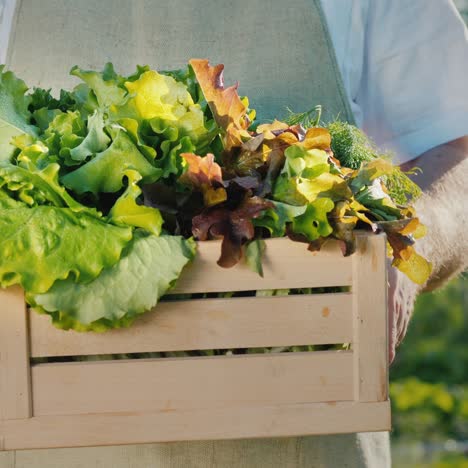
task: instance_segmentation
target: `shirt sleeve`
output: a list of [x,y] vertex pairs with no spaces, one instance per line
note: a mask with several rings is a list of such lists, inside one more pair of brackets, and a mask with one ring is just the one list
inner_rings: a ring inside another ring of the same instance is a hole
[[394,152],[396,161],[400,163],[413,159],[431,148],[468,134],[468,32],[464,23],[451,0],[374,0],[369,3],[368,20],[366,29],[364,69],[356,101],[362,111],[362,127],[379,146]]
[[0,64],[4,64],[6,60],[11,29],[16,5],[16,0],[0,0]]

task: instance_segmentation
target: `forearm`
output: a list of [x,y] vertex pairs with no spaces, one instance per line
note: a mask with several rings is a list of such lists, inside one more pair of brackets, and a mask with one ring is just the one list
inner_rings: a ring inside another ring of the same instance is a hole
[[440,286],[450,278],[468,267],[468,190],[466,186],[466,181],[468,174],[468,136],[435,148],[402,166],[406,170],[415,166],[421,168],[422,172],[411,177],[423,189],[423,195],[414,203],[417,213],[421,220],[427,227],[427,235],[417,241],[417,250],[433,264],[433,270],[430,278],[423,291],[432,290]]

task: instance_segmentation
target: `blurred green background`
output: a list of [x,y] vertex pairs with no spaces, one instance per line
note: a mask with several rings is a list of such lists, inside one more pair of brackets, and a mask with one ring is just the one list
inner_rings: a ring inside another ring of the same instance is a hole
[[416,309],[405,340],[398,350],[396,360],[390,371],[390,392],[392,404],[392,445],[393,467],[398,468],[468,468],[468,348],[467,344],[468,330],[468,275],[464,274],[439,291],[421,295],[417,302]]
[[[396,359],[390,370],[390,393],[392,404],[392,455],[394,468],[468,468],[468,272],[438,291],[421,295],[418,299],[413,317],[406,338],[398,350]],[[454,0],[464,19],[468,24],[468,0]]]

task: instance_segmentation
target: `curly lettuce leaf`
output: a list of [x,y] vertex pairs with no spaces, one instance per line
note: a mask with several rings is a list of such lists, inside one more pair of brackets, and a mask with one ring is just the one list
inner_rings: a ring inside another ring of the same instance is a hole
[[180,154],[194,152],[196,149],[190,138],[186,136],[180,139],[180,141],[175,144],[169,141],[162,141],[161,148],[162,155],[158,156],[154,164],[162,170],[162,177],[166,178],[173,174],[177,176],[183,173],[184,167],[184,161]]
[[30,95],[31,100],[28,107],[29,111],[32,113],[34,124],[43,132],[47,129],[56,116],[66,112],[75,110],[76,101],[73,93],[62,89],[58,100],[53,97],[51,93],[51,89],[46,90],[41,88],[34,88],[33,92]]
[[394,170],[393,164],[387,160],[379,158],[371,161],[362,163],[360,167],[351,178],[350,182],[350,186],[356,194],[362,187],[371,185],[374,180],[385,175],[391,175]]
[[114,265],[119,259],[123,250],[132,237],[132,229],[110,225],[86,213],[76,213],[67,208],[58,208],[50,206],[30,207],[11,198],[0,188],[0,264],[0,286],[4,288],[18,283],[29,293],[45,293],[56,280],[72,277],[71,281],[88,282],[97,277],[103,269]]
[[32,295],[28,297],[33,306],[52,316],[53,323],[60,328],[72,328],[79,331],[102,331],[109,328],[116,328],[129,325],[137,316],[154,307],[161,296],[171,288],[179,277],[185,265],[195,257],[196,243],[178,236],[146,236],[139,235],[134,238],[126,255],[114,266],[105,270],[92,282],[86,285],[77,284],[71,279],[56,282],[47,293]]
[[69,111],[66,113],[59,112],[51,122],[41,137],[42,142],[47,146],[49,154],[58,156],[57,160],[66,165],[71,166],[80,164],[69,156],[72,149],[80,145],[84,140],[86,133],[86,124],[81,115],[78,111]]
[[192,153],[182,153],[181,156],[187,164],[187,169],[179,179],[181,183],[191,186],[195,190],[202,192],[205,206],[209,207],[226,201],[227,197],[227,192],[223,186],[222,171],[220,166],[215,162],[213,154],[209,154],[203,157],[198,156]]
[[151,146],[147,145],[143,138],[141,134],[140,123],[135,119],[127,118],[123,118],[118,120],[118,124],[122,126],[127,132],[127,133],[133,142],[147,159],[151,163],[156,157],[157,153],[155,149]]
[[204,124],[204,114],[199,104],[195,104],[184,83],[176,81],[173,77],[161,74],[153,70],[148,70],[141,74],[137,80],[125,82],[125,86],[129,93],[129,97],[125,104],[111,106],[111,119],[116,120],[123,118],[152,121],[156,120],[154,124],[158,127],[175,127],[180,137],[189,136],[194,142],[207,134]]
[[328,237],[333,231],[326,214],[333,210],[334,204],[332,200],[327,198],[320,198],[307,205],[306,211],[301,215],[293,219],[292,230],[296,233],[305,235],[309,241],[314,241],[321,237]]
[[[305,147],[303,142],[286,148],[285,155],[286,159],[284,167],[273,188],[273,199],[293,205],[301,206],[305,204],[314,202],[318,197],[326,197],[335,200],[350,198],[352,194],[345,179],[339,175],[331,173],[327,152],[322,149]],[[309,144],[323,145],[327,136],[320,133],[309,138]]]
[[293,221],[298,216],[303,215],[307,207],[306,205],[299,206],[291,205],[284,203],[273,201],[274,208],[270,208],[266,210],[257,218],[253,220],[254,226],[266,228],[270,233],[271,237],[285,237],[287,225]]
[[192,59],[189,62],[194,71],[195,75],[216,122],[224,131],[223,141],[224,149],[229,150],[234,147],[241,146],[243,140],[252,138],[247,131],[247,129],[251,123],[247,113],[248,111],[246,103],[241,100],[237,93],[237,84],[226,88],[224,87],[223,78],[223,73],[224,65],[220,64],[215,66],[210,66],[208,60],[204,59]]
[[31,114],[28,108],[31,98],[25,94],[28,89],[24,81],[19,79],[10,71],[3,72],[5,66],[1,65],[0,68],[0,161],[10,160],[15,148],[10,142],[13,137],[26,133],[35,136],[37,135],[37,129],[31,123]]
[[104,151],[96,155],[94,159],[86,163],[79,168],[63,177],[61,181],[66,187],[79,194],[90,192],[96,195],[100,192],[106,192],[111,193],[119,191],[123,186],[123,180],[125,173],[128,169],[133,169],[140,173],[143,183],[151,183],[156,181],[160,177],[162,170],[151,165],[124,131],[119,131],[116,137],[110,146]]
[[200,214],[194,217],[192,221],[192,232],[195,238],[202,240],[222,238],[221,255],[217,262],[219,266],[226,268],[230,268],[238,263],[242,257],[242,246],[248,241],[253,239],[255,234],[253,219],[261,215],[264,210],[274,207],[272,202],[258,197],[253,197],[245,196],[241,203],[233,209],[223,206],[217,206],[203,210]]
[[312,178],[330,170],[328,160],[328,155],[324,150],[315,148],[308,149],[302,145],[292,145],[285,150],[286,161],[282,173],[290,177],[300,176],[306,178]]
[[399,269],[403,273],[411,280],[415,283],[420,285],[424,285],[428,280],[432,271],[432,264],[423,257],[414,251],[410,257],[406,260],[399,258],[394,259],[391,265]]
[[97,153],[105,150],[111,141],[109,137],[104,131],[104,121],[102,112],[96,112],[88,117],[87,126],[88,133],[82,142],[77,146],[70,150],[70,157],[75,161],[81,162]]
[[358,202],[370,210],[374,217],[381,221],[387,221],[402,219],[402,214],[401,209],[397,207],[389,195],[384,190],[380,178],[375,178],[369,185],[362,188],[355,196],[357,202]]
[[137,183],[141,180],[141,175],[137,172],[133,170],[129,170],[124,173],[128,180],[128,186],[126,190],[118,199],[112,208],[109,213],[109,221],[118,225],[123,225],[142,228],[152,234],[158,236],[161,232],[163,221],[160,211],[155,208],[138,204],[136,201],[142,192]]
[[36,166],[26,155],[28,153],[22,153],[19,158],[19,165],[14,165],[7,162],[0,162],[0,187],[7,189],[21,201],[30,206],[43,205],[45,204],[57,207],[67,207],[76,212],[85,212],[96,217],[102,217],[95,209],[86,207],[71,197],[58,180],[58,174],[61,167],[57,164],[53,163],[46,166],[42,169]]
[[396,267],[410,278],[414,283],[423,285],[429,279],[432,269],[432,264],[417,253],[414,247],[415,242],[414,239],[424,235],[425,227],[420,223],[418,218],[415,217],[391,221],[378,222],[378,227],[385,232],[387,239],[393,258],[392,266]]
[[106,109],[113,105],[119,105],[124,103],[128,92],[120,86],[121,79],[115,72],[112,63],[107,63],[104,68],[103,72],[83,70],[76,66],[71,69],[70,74],[83,80],[89,88],[94,94],[101,109]]
[[30,102],[28,108],[33,114],[37,111],[42,109],[55,110],[60,110],[65,113],[69,110],[73,110],[76,103],[72,92],[61,89],[59,99],[54,98],[51,93],[51,88],[45,89],[35,87],[30,95]]

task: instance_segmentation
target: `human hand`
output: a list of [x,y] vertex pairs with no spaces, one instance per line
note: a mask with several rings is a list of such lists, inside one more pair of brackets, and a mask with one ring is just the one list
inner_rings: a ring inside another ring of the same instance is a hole
[[389,335],[388,339],[389,347],[389,364],[391,364],[395,358],[396,348],[401,342],[406,334],[410,318],[414,308],[414,304],[418,293],[418,286],[410,280],[405,275],[395,268],[391,266],[391,262],[389,260],[387,264],[388,282],[388,331]]

